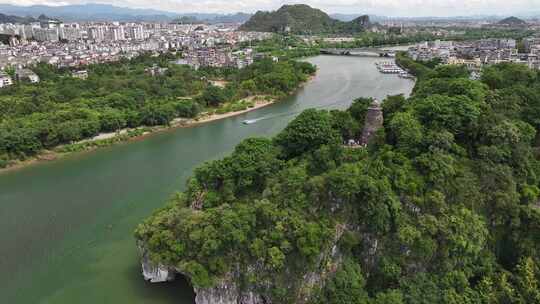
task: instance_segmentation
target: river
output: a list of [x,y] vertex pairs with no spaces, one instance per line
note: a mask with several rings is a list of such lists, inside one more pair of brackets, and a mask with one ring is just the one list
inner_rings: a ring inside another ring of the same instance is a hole
[[[37,164],[0,174],[0,302],[14,304],[40,303],[55,304],[170,304],[192,304],[194,296],[188,284],[183,281],[157,285],[144,282],[141,276],[133,234],[136,225],[164,203],[175,191],[182,190],[193,169],[205,161],[220,158],[229,153],[243,139],[255,136],[273,136],[281,130],[302,110],[315,107],[323,109],[345,109],[354,98],[362,96],[382,99],[391,94],[409,93],[414,85],[413,81],[379,73],[373,64],[378,58],[318,56],[306,59],[319,67],[317,76],[292,96],[277,104],[238,116],[190,128],[179,128],[156,134],[141,140],[121,144],[91,152],[75,154],[57,161]],[[256,123],[248,125],[241,124],[245,119],[258,119]]]

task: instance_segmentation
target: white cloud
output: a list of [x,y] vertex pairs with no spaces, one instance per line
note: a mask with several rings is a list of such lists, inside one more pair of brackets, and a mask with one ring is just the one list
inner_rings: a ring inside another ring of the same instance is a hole
[[540,10],[540,0],[294,0],[290,1],[278,0],[62,0],[58,1],[52,0],[0,0],[0,3],[7,3],[19,5],[45,4],[50,5],[76,4],[87,3],[106,3],[121,6],[141,8],[149,8],[179,12],[253,12],[257,10],[271,10],[279,8],[282,4],[293,3],[304,3],[324,10],[331,13],[364,13],[399,16],[438,16],[457,15],[490,14],[506,15],[535,10]]

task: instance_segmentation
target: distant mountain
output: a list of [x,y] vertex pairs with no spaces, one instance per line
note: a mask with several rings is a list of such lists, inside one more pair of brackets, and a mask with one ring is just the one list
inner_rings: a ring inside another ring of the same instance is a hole
[[43,14],[67,21],[157,21],[170,21],[180,14],[149,9],[133,9],[104,4],[91,4],[77,5],[55,6],[38,5],[30,6],[20,6],[5,4],[0,4],[0,11],[5,14],[23,16],[29,16],[36,17]]
[[350,21],[346,22],[331,18],[329,15],[322,11],[303,4],[296,5],[285,5],[276,11],[268,12],[259,11],[240,27],[240,30],[249,31],[274,32],[280,32],[289,31],[296,34],[345,33],[354,33],[362,31],[370,24],[368,16],[361,16]]
[[518,26],[526,26],[527,24],[528,23],[519,18],[515,17],[509,17],[502,20],[497,23],[499,25],[515,27]]
[[[348,22],[362,16],[365,16],[365,14],[347,14],[338,13],[334,14],[329,15],[331,18],[346,22]],[[367,16],[369,16],[370,22],[375,23],[383,21],[386,21],[390,19],[395,19],[395,17],[382,16],[370,14]]]
[[16,23],[25,24],[37,21],[38,20],[32,17],[22,17],[10,15],[7,15],[0,13],[0,23]]
[[23,24],[28,24],[34,22],[44,21],[48,20],[52,20],[54,18],[50,18],[43,14],[41,14],[38,18],[30,17],[32,16],[23,17],[11,15],[8,15],[0,13],[0,23],[11,23],[16,24],[14,23]]
[[37,18],[39,15],[44,14],[55,17],[68,22],[87,21],[113,21],[134,22],[138,21],[155,22],[171,22],[178,21],[179,18],[186,17],[182,20],[184,24],[188,21],[194,22],[217,23],[242,23],[248,20],[252,15],[243,13],[229,14],[183,13],[176,13],[150,9],[136,9],[121,7],[105,4],[91,4],[77,5],[55,6],[38,5],[30,6],[19,6],[7,4],[0,4],[0,12],[7,15],[14,15],[25,18],[30,17]]
[[171,21],[171,23],[182,24],[198,24],[202,23],[202,21],[192,16],[181,16]]
[[252,16],[252,14],[242,13],[235,13],[237,14],[224,15],[220,15],[210,20],[210,22],[215,23],[244,23],[248,21]]
[[337,13],[335,14],[330,14],[329,16],[334,19],[346,22],[351,21],[360,16],[359,14],[345,14]]
[[215,14],[186,14],[174,20],[173,22],[186,24],[189,23],[206,23],[210,24],[225,23],[243,23],[250,19],[252,15],[244,13],[238,13],[234,14],[229,14],[225,15]]

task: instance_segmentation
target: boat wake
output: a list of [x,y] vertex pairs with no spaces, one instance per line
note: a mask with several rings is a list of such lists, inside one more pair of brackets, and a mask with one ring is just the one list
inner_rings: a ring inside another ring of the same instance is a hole
[[242,121],[243,124],[248,125],[253,124],[257,122],[266,118],[267,117],[263,117],[255,119],[250,119]]
[[[254,119],[250,119],[242,121],[243,124],[248,125],[254,124],[261,121],[270,119],[274,119],[280,117],[290,116],[297,115],[304,111],[306,109],[303,109],[303,110],[291,112],[272,115],[262,117]],[[350,103],[351,102],[347,100],[345,101],[341,101],[333,102],[328,104],[311,107],[313,109],[322,109],[346,103]]]

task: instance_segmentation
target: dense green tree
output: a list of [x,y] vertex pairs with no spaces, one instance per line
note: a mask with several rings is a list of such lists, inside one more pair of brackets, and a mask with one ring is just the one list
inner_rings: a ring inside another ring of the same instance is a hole
[[334,110],[330,112],[333,118],[333,128],[340,131],[341,136],[343,140],[353,139],[359,136],[360,129],[359,124],[352,116],[350,112],[347,112]]
[[124,128],[127,124],[124,113],[118,110],[112,109],[107,109],[109,110],[103,112],[100,116],[101,124],[101,130],[106,131],[113,131],[118,130]]
[[[281,97],[295,89],[311,74],[315,73],[315,67],[308,63],[285,60],[277,62],[267,59],[258,61],[252,65],[243,69],[229,68],[204,68],[199,71],[172,63],[174,57],[164,54],[157,57],[144,54],[131,60],[124,59],[114,63],[91,65],[87,67],[89,76],[87,80],[76,79],[70,76],[71,71],[67,69],[58,69],[46,64],[39,64],[34,68],[43,81],[37,85],[23,82],[0,90],[0,130],[11,130],[12,135],[3,135],[0,144],[0,153],[10,161],[34,155],[44,148],[51,148],[63,144],[67,144],[94,136],[100,132],[112,132],[126,127],[135,128],[144,126],[166,125],[177,117],[194,118],[210,106],[209,112],[227,102],[234,103],[245,97],[257,95],[271,95]],[[153,65],[169,68],[165,74],[154,77],[144,72],[146,68]],[[223,79],[228,81],[224,88],[211,85],[209,79]],[[239,106],[228,106],[218,110],[240,110]]]
[[275,141],[279,146],[283,148],[284,156],[291,157],[297,156],[306,152],[313,151],[323,145],[332,144],[336,144],[340,142],[338,132],[332,128],[332,117],[329,112],[325,111],[311,110],[307,110],[302,113],[277,136]]
[[[153,262],[177,267],[189,276],[196,287],[209,287],[224,278],[234,281],[241,290],[260,294],[274,303],[445,304],[540,303],[540,210],[538,206],[540,191],[540,165],[537,154],[537,121],[538,85],[535,73],[523,68],[507,65],[494,66],[483,81],[469,80],[463,69],[455,67],[434,67],[402,58],[422,74],[411,97],[395,96],[387,98],[383,105],[385,121],[377,142],[363,149],[345,147],[339,142],[358,133],[371,100],[363,98],[355,101],[348,111],[305,110],[273,139],[250,139],[241,143],[230,156],[200,166],[188,184],[188,190],[136,228],[136,238],[145,245]],[[260,69],[272,71],[270,63],[261,63]]]
[[352,261],[349,260],[344,262],[342,266],[335,274],[333,278],[329,280],[324,289],[322,291],[317,303],[342,304],[369,304],[368,296],[364,288],[365,286],[365,280],[361,271],[360,265]]
[[348,111],[353,118],[362,126],[364,125],[365,119],[369,106],[372,104],[373,100],[372,98],[359,98],[355,100],[354,100]]
[[526,66],[522,65],[506,63],[501,64],[486,68],[482,73],[482,81],[488,85],[492,89],[501,89],[511,87],[515,85],[519,84],[527,86],[531,84],[536,81],[537,74],[535,73]]
[[205,105],[210,106],[216,106],[227,101],[228,97],[224,89],[221,88],[217,86],[211,85],[205,89],[205,90],[201,96],[201,100]]

